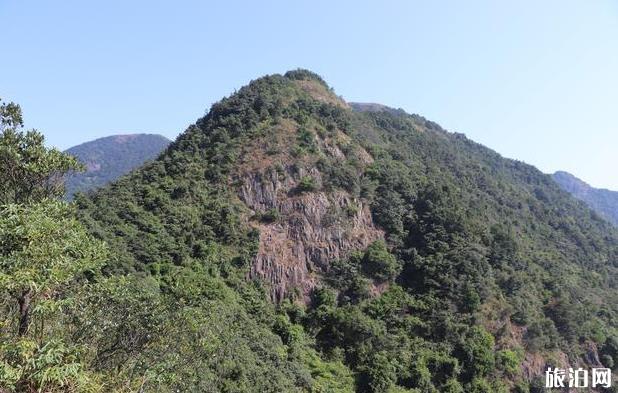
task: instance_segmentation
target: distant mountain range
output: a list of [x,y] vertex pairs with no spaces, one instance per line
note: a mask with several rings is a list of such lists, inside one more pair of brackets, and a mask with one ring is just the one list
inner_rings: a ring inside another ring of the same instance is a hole
[[605,189],[598,189],[591,186],[582,180],[567,172],[563,171],[558,171],[552,175],[553,179],[559,184],[561,188],[588,204],[595,211],[618,227],[618,192]]
[[128,135],[116,135],[105,137],[91,141],[70,148],[65,151],[75,156],[86,166],[86,171],[70,175],[66,180],[67,199],[71,199],[76,192],[85,192],[95,189],[115,180],[141,165],[146,161],[154,159],[169,145],[170,141],[163,136],[154,134],[132,134]]

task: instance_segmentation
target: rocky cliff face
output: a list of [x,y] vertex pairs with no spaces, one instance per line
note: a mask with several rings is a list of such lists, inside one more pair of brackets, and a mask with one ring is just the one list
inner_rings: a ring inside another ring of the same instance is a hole
[[[309,124],[301,125],[296,121],[288,119],[268,126],[262,137],[256,139],[243,152],[232,185],[236,187],[238,196],[250,211],[247,218],[252,226],[260,231],[259,248],[250,270],[250,277],[260,279],[269,285],[271,298],[277,302],[289,295],[307,303],[311,291],[318,283],[320,274],[327,272],[332,261],[348,256],[352,251],[365,249],[371,242],[384,237],[384,232],[374,224],[368,203],[339,188],[326,188],[324,177],[317,165],[317,157],[336,162],[342,162],[353,156],[364,166],[373,162],[371,155],[359,145],[348,151],[341,148],[349,143],[350,139],[342,130],[334,130],[329,133],[321,133]],[[349,108],[347,103],[330,92],[320,83],[299,80],[294,83],[316,100],[343,108]],[[311,146],[312,154],[295,153],[302,129],[305,134],[304,146]],[[308,179],[314,184],[313,189],[304,189],[301,182]]]
[[[365,248],[373,241],[381,237],[383,233],[374,226],[369,209],[362,201],[340,191],[330,193],[322,192],[310,192],[289,196],[296,188],[305,171],[293,173],[288,168],[282,177],[274,170],[247,177],[240,191],[240,198],[255,212],[274,210],[280,218],[271,223],[258,221],[254,224],[260,231],[260,245],[251,270],[251,276],[261,278],[271,284],[271,294],[274,299],[280,300],[288,293],[296,289],[305,297],[316,284],[316,275],[328,270],[330,261],[344,257],[351,251]],[[307,172],[319,179],[319,172],[314,169]]]
[[[275,301],[281,301],[287,294],[295,294],[306,302],[311,291],[317,284],[319,274],[328,271],[330,262],[346,256],[352,251],[364,249],[372,242],[384,236],[383,232],[374,225],[369,207],[365,202],[341,190],[325,191],[304,191],[299,188],[301,179],[312,178],[319,189],[322,183],[322,175],[316,167],[296,168],[292,165],[276,169],[272,168],[249,172],[240,177],[241,185],[238,192],[240,198],[257,217],[266,212],[271,216],[268,220],[253,219],[251,224],[260,231],[259,248],[250,271],[251,278],[259,278],[270,284],[271,296]],[[327,151],[336,156],[344,154],[338,150],[332,149]]]

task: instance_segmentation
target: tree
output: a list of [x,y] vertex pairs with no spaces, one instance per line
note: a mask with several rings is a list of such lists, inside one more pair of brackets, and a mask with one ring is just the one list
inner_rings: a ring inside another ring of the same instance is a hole
[[91,238],[73,216],[72,210],[68,204],[58,201],[47,200],[38,204],[28,206],[12,204],[2,207],[0,211],[0,294],[14,300],[18,305],[18,321],[17,334],[22,337],[29,332],[31,311],[43,301],[52,302],[61,288],[73,281],[82,273],[96,271],[103,262],[106,252],[104,244]]
[[11,203],[34,203],[47,198],[58,198],[64,195],[63,175],[72,170],[79,170],[83,168],[77,159],[54,148],[50,149],[45,147],[43,135],[35,130],[22,132],[23,122],[21,108],[15,103],[2,103],[0,98],[0,166],[2,170],[0,174],[0,205]]
[[6,130],[14,130],[18,128],[23,126],[23,121],[22,112],[20,106],[12,102],[8,103],[2,103],[2,99],[0,97],[0,131],[3,132]]
[[366,373],[368,378],[368,392],[387,392],[394,384],[397,377],[395,369],[387,353],[381,352],[377,352],[371,359]]
[[91,238],[73,216],[71,208],[65,202],[47,200],[31,205],[6,205],[0,209],[0,316],[0,387],[0,392],[4,388],[13,391],[90,391],[98,385],[83,363],[80,348],[63,338],[69,326],[57,325],[59,313],[72,299],[64,295],[67,287],[88,272],[95,272],[102,263],[106,255],[104,244]]
[[48,199],[62,197],[64,192],[63,175],[67,172],[82,167],[75,158],[57,150],[45,147],[43,135],[34,130],[22,132],[23,120],[20,106],[12,102],[3,104],[0,99],[0,196],[0,265],[0,290],[9,293],[19,304],[19,322],[18,335],[23,336],[28,330],[32,300],[71,280],[73,276],[86,268],[82,264],[95,262],[103,246],[88,239],[84,229],[71,216],[71,211],[67,205]]
[[1,103],[0,108],[0,236],[0,391],[95,391],[99,389],[98,377],[87,369],[82,359],[82,348],[64,339],[68,327],[58,323],[61,309],[73,300],[65,294],[71,284],[85,278],[84,274],[97,272],[106,257],[105,243],[94,240],[78,222],[70,205],[54,199],[64,196],[63,176],[67,171],[81,168],[76,159],[57,150],[45,148],[43,135],[34,130],[22,132],[23,122],[20,105]]
[[365,273],[374,278],[384,281],[394,279],[401,271],[402,266],[397,260],[395,256],[391,254],[383,241],[375,241],[367,248],[363,257],[362,262]]
[[480,377],[491,374],[495,367],[495,359],[493,350],[495,342],[493,336],[483,328],[478,326],[473,326],[468,332],[464,340],[461,344],[460,350],[464,363],[464,367],[466,372],[469,377]]

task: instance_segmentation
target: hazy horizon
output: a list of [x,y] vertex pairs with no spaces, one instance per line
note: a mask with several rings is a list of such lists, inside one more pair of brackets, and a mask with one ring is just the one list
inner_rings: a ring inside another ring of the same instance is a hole
[[393,1],[377,4],[353,2],[315,2],[290,5],[282,2],[207,4],[187,1],[173,5],[112,1],[100,6],[71,1],[51,4],[0,3],[0,19],[6,36],[4,50],[10,60],[0,63],[0,98],[22,104],[27,127],[40,129],[51,144],[63,149],[97,138],[120,133],[158,133],[173,139],[217,101],[257,77],[300,67],[317,72],[347,101],[379,103],[420,114],[453,132],[460,132],[507,157],[530,163],[546,173],[564,169],[595,187],[618,190],[618,179],[610,169],[618,166],[618,123],[613,106],[618,98],[618,5],[610,1],[581,3],[576,1],[520,2],[513,4],[496,4],[486,0],[463,4],[453,1],[440,5]]

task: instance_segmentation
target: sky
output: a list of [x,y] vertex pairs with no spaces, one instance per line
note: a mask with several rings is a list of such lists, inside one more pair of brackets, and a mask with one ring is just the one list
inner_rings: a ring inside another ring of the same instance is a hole
[[173,139],[217,102],[257,77],[301,67],[317,72],[347,101],[377,102],[423,115],[453,132],[460,132],[506,156],[530,163],[547,173],[566,169],[594,186],[618,190],[618,2],[614,0],[422,1],[235,1],[214,2],[200,1],[36,1],[0,0],[0,98],[21,104],[27,127],[44,132],[49,145],[63,149],[95,138],[120,133],[156,132]]

